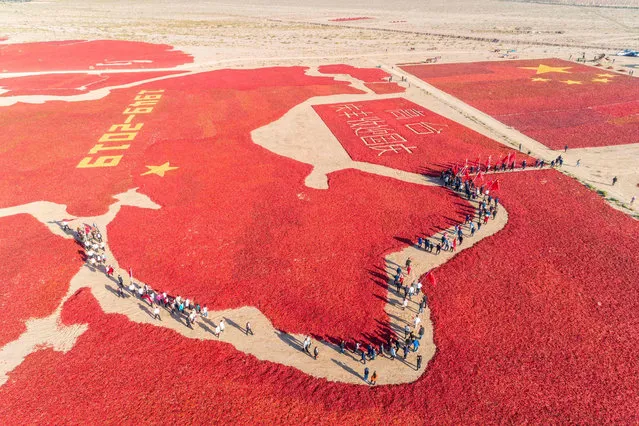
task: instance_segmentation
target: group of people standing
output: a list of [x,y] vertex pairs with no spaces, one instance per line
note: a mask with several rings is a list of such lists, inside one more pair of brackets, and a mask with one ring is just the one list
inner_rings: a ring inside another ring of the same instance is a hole
[[[121,275],[117,275],[117,296],[126,298],[125,291],[134,297],[147,302],[152,309],[153,318],[161,321],[160,311],[162,307],[179,320],[183,319],[187,327],[192,329],[199,317],[208,318],[208,309],[206,305],[203,306],[189,298],[183,298],[179,295],[174,297],[164,292],[157,291],[145,284],[137,284],[133,281],[131,272],[129,285],[126,286]],[[86,260],[89,265],[95,268],[103,268],[106,275],[113,278],[114,267],[106,264],[106,245],[96,224],[90,225],[84,224],[84,227],[78,226],[74,232],[77,240],[85,249]],[[215,326],[213,333],[218,338],[224,331],[226,326],[223,317]],[[246,322],[245,335],[254,335],[251,323]],[[72,232],[67,220],[63,220],[61,227],[66,232]]]
[[[425,332],[421,317],[428,302],[427,296],[422,293],[422,283],[418,280],[414,280],[409,284],[405,282],[412,277],[411,259],[407,258],[404,268],[398,266],[393,282],[396,288],[397,295],[401,298],[403,293],[402,310],[406,310],[410,301],[421,295],[416,313],[412,321],[405,324],[403,338],[399,336],[389,338],[387,342],[375,346],[369,342],[365,348],[358,342],[353,343],[352,352],[365,365],[379,357],[388,358],[392,361],[399,359],[406,363],[410,353],[417,352]],[[442,173],[444,184],[460,192],[465,192],[469,199],[478,199],[477,226],[468,214],[464,223],[456,225],[453,230],[444,232],[439,240],[435,243],[426,238],[418,237],[418,247],[437,255],[443,250],[455,252],[458,244],[462,244],[465,236],[463,226],[467,224],[471,236],[492,218],[496,217],[499,207],[499,199],[492,196],[484,186],[476,187],[471,179],[463,180],[450,169]],[[153,318],[160,321],[161,307],[170,312],[171,316],[183,319],[187,327],[192,329],[199,317],[208,318],[208,308],[188,298],[174,297],[164,292],[156,291],[145,284],[141,285],[134,283],[132,277],[127,287],[121,275],[117,275],[118,297],[125,297],[125,291],[137,298],[147,302],[152,309]],[[87,225],[76,229],[77,240],[84,246],[88,265],[95,267],[102,265],[107,276],[113,277],[114,268],[110,265],[106,265],[106,245],[96,224],[92,226]],[[303,342],[303,351],[317,360],[319,356],[319,348],[316,344],[311,352],[312,345],[311,336],[306,336]],[[363,375],[365,381],[371,385],[375,385],[378,378],[377,370],[371,375],[367,365]],[[225,323],[223,317],[215,326],[213,334],[218,337],[225,331]],[[422,355],[418,354],[415,361],[415,370],[422,368]],[[339,345],[340,353],[344,354],[347,349],[347,344],[343,339]],[[251,324],[247,321],[244,333],[254,335]],[[65,230],[71,230],[65,220],[62,225]],[[534,164],[543,168],[543,162]],[[522,167],[527,167],[524,160]]]
[[[192,329],[200,317],[208,319],[209,315],[208,309],[206,305],[202,305],[188,298],[184,298],[179,295],[174,297],[164,292],[159,292],[154,290],[145,284],[139,285],[135,283],[131,280],[129,286],[125,286],[124,281],[120,274],[117,277],[118,288],[117,293],[119,297],[124,297],[125,288],[132,296],[147,302],[153,310],[153,317],[157,320],[161,320],[160,313],[162,307],[169,312],[171,316],[179,320],[183,319],[187,327]],[[212,333],[219,338],[221,334],[225,331],[226,325],[222,317],[215,326]],[[251,323],[247,322],[244,331],[246,335],[254,335]]]

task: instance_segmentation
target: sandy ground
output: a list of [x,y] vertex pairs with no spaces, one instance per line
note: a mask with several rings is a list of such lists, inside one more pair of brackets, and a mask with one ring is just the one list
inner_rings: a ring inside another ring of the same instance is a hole
[[[88,327],[84,324],[65,326],[61,324],[60,316],[63,305],[75,292],[87,286],[99,302],[104,312],[124,314],[132,321],[169,328],[189,338],[215,340],[231,344],[240,351],[254,355],[259,359],[294,367],[312,376],[345,383],[363,384],[363,367],[359,355],[349,351],[340,355],[338,346],[326,341],[313,342],[313,348],[318,346],[320,355],[316,360],[302,350],[303,335],[285,333],[275,329],[269,320],[255,306],[221,311],[210,311],[207,318],[200,317],[193,328],[188,328],[182,316],[171,316],[168,310],[162,308],[159,320],[155,319],[148,303],[127,292],[124,298],[117,297],[117,280],[105,275],[102,267],[94,268],[86,264],[72,278],[68,292],[53,314],[45,318],[28,320],[26,331],[19,338],[0,349],[0,386],[8,380],[8,374],[22,362],[27,355],[44,347],[52,347],[58,351],[66,352],[72,348],[76,340]],[[402,306],[403,297],[389,287],[387,309],[390,329],[402,338],[406,324],[417,334],[413,322],[416,315],[420,317],[426,333],[417,352],[411,352],[407,359],[391,359],[388,353],[368,362],[368,367],[379,374],[378,384],[398,384],[411,382],[418,379],[435,353],[432,324],[428,306],[421,315],[417,308],[422,295],[415,296],[405,310]],[[435,255],[417,247],[408,247],[385,257],[390,282],[396,268],[409,258],[413,261],[411,274],[406,277],[406,282],[411,283],[428,271],[446,262],[456,254],[501,230],[507,223],[508,213],[502,208],[499,216],[480,229],[473,238],[468,236],[455,252],[445,252]],[[107,213],[101,216],[76,218],[69,223],[72,229],[84,223],[94,223],[99,227],[107,244],[105,254],[116,270],[114,276],[121,275],[127,278],[127,271],[119,266],[108,246],[107,226],[115,217],[122,206],[157,209],[161,207],[133,189],[115,197],[118,201],[111,205]],[[36,202],[25,205],[0,210],[0,217],[22,214],[31,214],[55,234],[67,238],[73,238],[72,233],[62,231],[59,221],[59,217],[69,217],[65,206],[47,202]],[[213,331],[223,318],[227,328],[218,338]],[[423,366],[420,371],[416,368],[416,355],[423,355]],[[251,322],[255,335],[247,336],[245,324]],[[433,241],[440,238],[443,232],[454,233],[449,229],[432,236]],[[132,281],[140,285],[145,284],[134,277]],[[470,234],[467,225],[464,233]]]
[[[187,73],[216,69],[287,65],[309,65],[309,74],[317,76],[317,64],[346,63],[358,66],[380,66],[397,76],[406,76],[406,98],[507,145],[517,147],[520,143],[536,157],[551,159],[559,155],[530,138],[394,67],[396,63],[417,61],[440,55],[440,62],[465,62],[502,59],[496,49],[515,49],[517,58],[567,57],[585,52],[588,58],[598,53],[611,54],[622,48],[636,48],[639,43],[639,9],[588,8],[502,1],[436,0],[425,4],[403,0],[388,2],[323,0],[306,5],[292,0],[233,2],[185,2],[145,0],[117,4],[104,0],[73,0],[11,4],[0,3],[0,37],[9,37],[11,42],[80,39],[120,39],[167,43],[194,55],[195,63],[179,67]],[[217,339],[210,331],[220,318],[227,318],[227,330],[219,339],[261,359],[289,365],[316,377],[361,384],[362,365],[351,355],[340,355],[330,343],[320,342],[320,359],[313,360],[299,349],[303,336],[280,333],[257,309],[250,307],[214,313],[192,330],[163,312],[161,322],[151,318],[148,308],[136,298],[118,299],[113,292],[116,284],[100,273],[83,266],[71,283],[68,297],[80,287],[88,286],[105,311],[126,314],[131,320],[170,328],[189,338]],[[310,187],[327,189],[326,173],[348,167],[424,185],[435,184],[419,175],[352,161],[312,109],[312,104],[385,98],[397,95],[374,95],[355,79],[339,75],[366,94],[315,98],[300,104],[277,121],[252,132],[254,141],[274,152],[315,166],[305,183]],[[612,147],[569,150],[563,170],[606,194],[613,206],[634,215],[639,211],[638,202],[628,207],[628,201],[639,191],[639,144]],[[86,328],[82,326],[65,327],[59,324],[60,307],[51,317],[29,321],[22,337],[0,349],[0,385],[26,355],[45,344],[66,352]],[[414,371],[415,354],[410,355],[407,363],[377,358],[370,369],[378,371],[380,384],[404,383],[416,380],[424,370]],[[1,210],[0,216],[27,212],[47,224],[52,232],[69,237],[48,222],[66,217],[65,207],[43,202]],[[387,265],[402,264],[411,255],[416,276],[448,260],[450,253],[434,256],[411,247],[387,257]],[[129,190],[103,217],[82,219],[100,224],[103,231],[123,204],[144,208],[160,208],[145,196]],[[414,317],[414,304],[406,311],[399,310],[397,297],[391,290],[387,310],[391,327],[399,331]],[[425,367],[435,352],[428,310],[421,316],[427,332],[420,350]],[[501,215],[479,234],[482,238],[503,228],[508,216],[502,208]],[[17,102],[44,102],[57,97],[0,98],[0,107]],[[108,88],[61,100],[76,101],[106,97]],[[622,70],[624,65],[639,64],[639,59],[617,58],[615,70]],[[361,16],[375,18],[361,21],[332,22],[328,19]],[[251,321],[257,335],[247,337],[242,330],[247,320]],[[477,239],[466,239],[462,250],[471,246]],[[621,179],[613,188],[610,181],[615,174]],[[322,151],[317,151],[317,140],[323,140]],[[628,4],[639,8],[639,1]]]

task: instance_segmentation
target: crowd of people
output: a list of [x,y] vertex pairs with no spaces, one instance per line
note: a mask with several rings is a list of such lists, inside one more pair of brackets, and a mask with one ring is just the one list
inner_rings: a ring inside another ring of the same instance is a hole
[[[422,283],[418,280],[406,281],[412,278],[412,259],[408,258],[404,267],[397,267],[393,282],[398,297],[402,299],[401,310],[408,309],[409,302],[418,297],[416,313],[411,322],[406,324],[403,330],[403,337],[398,334],[377,345],[368,344],[364,347],[358,342],[353,342],[351,348],[343,339],[339,345],[339,350],[343,355],[348,349],[365,365],[379,357],[387,358],[392,361],[399,359],[407,363],[409,355],[418,351],[425,332],[421,317],[428,302],[427,296],[422,292]],[[489,220],[497,216],[499,209],[499,198],[492,195],[490,191],[495,189],[495,184],[475,186],[473,179],[462,179],[461,174],[450,169],[443,172],[441,176],[444,185],[464,194],[469,198],[478,201],[477,224],[467,214],[464,223],[457,224],[450,232],[444,231],[439,239],[433,242],[428,238],[418,237],[417,247],[438,256],[442,250],[454,252],[467,235],[463,232],[465,224],[471,237]],[[135,284],[131,272],[128,286],[121,275],[117,274],[117,296],[126,297],[125,292],[149,304],[154,319],[161,321],[161,307],[169,312],[171,316],[184,321],[187,327],[192,329],[200,317],[208,318],[208,307],[188,298],[184,298],[179,295],[174,297],[164,292],[157,291],[145,284]],[[97,269],[103,269],[106,275],[113,278],[114,269],[111,265],[107,265],[106,246],[98,227],[85,224],[75,230],[76,237],[85,249],[87,264]],[[315,359],[319,358],[319,348],[316,344],[312,349],[312,341],[310,336],[306,336],[302,344],[302,350]],[[365,381],[371,385],[375,385],[378,378],[377,370],[371,375],[367,365],[363,375]],[[225,331],[225,323],[223,317],[215,326],[213,334],[218,337]],[[422,368],[422,355],[418,354],[415,360],[415,370]],[[247,321],[244,334],[254,334],[251,324]],[[70,231],[68,223],[63,220],[63,230]],[[534,164],[539,167],[544,167],[543,161]],[[526,167],[525,159],[522,163],[522,168]],[[470,167],[469,173],[476,172]]]
[[[192,329],[200,317],[209,318],[207,305],[202,305],[189,298],[184,298],[180,295],[174,296],[153,289],[145,284],[136,284],[133,280],[131,272],[128,287],[119,273],[117,277],[117,296],[122,297],[127,297],[125,293],[129,293],[130,295],[148,303],[152,311],[152,315],[154,319],[161,321],[161,307],[169,312],[171,316],[179,320],[184,320],[187,327]],[[78,226],[74,233],[77,240],[85,249],[86,262],[90,266],[97,269],[102,269],[106,275],[112,278],[114,273],[114,267],[106,264],[106,245],[96,224],[90,225],[84,224],[84,227]],[[224,331],[226,326],[223,317],[215,326],[213,333],[218,338]],[[244,331],[246,335],[254,335],[253,329],[250,322],[247,322]],[[62,221],[62,229],[70,233],[71,230],[67,221]]]
[[[353,342],[350,347],[344,339],[339,343],[340,353],[344,354],[348,349],[365,365],[379,357],[383,357],[393,360],[400,359],[406,362],[410,354],[418,351],[420,344],[425,332],[421,317],[428,302],[427,296],[422,292],[423,284],[418,279],[412,280],[412,260],[407,258],[404,268],[398,265],[393,279],[393,283],[397,297],[402,299],[401,310],[408,309],[409,301],[413,301],[416,297],[420,300],[414,302],[417,306],[417,310],[411,322],[406,324],[403,330],[403,336],[390,337],[387,342],[376,345],[368,343],[365,348],[358,342]],[[499,210],[499,198],[491,196],[486,190],[478,201],[476,224],[470,215],[466,215],[464,223],[456,224],[451,232],[444,231],[439,239],[434,243],[428,238],[417,237],[417,248],[439,255],[442,250],[454,252],[459,244],[463,243],[465,235],[464,230],[465,226],[470,237],[491,219],[495,219]],[[377,376],[376,370],[369,378],[369,368],[365,366],[363,379],[373,386],[376,382]],[[311,340],[309,336],[304,339],[304,350],[310,354]],[[422,366],[422,355],[418,354],[415,360],[415,369],[419,370]],[[449,178],[446,185],[451,185],[453,180]],[[314,358],[318,355],[316,346],[314,353]],[[444,176],[449,176],[453,171],[448,171]]]

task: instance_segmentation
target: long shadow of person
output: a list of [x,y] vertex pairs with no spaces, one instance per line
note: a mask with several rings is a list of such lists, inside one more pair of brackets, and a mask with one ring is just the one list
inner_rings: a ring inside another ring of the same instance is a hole
[[151,317],[154,318],[154,316],[152,312],[148,309],[148,307],[140,303],[138,303],[138,307],[145,312]]
[[363,376],[361,375],[355,370],[344,363],[340,361],[333,359],[331,359],[331,361],[343,369],[357,377],[363,380]]
[[234,321],[226,317],[224,317],[225,321],[231,326],[236,328],[243,333],[246,334],[246,330]]

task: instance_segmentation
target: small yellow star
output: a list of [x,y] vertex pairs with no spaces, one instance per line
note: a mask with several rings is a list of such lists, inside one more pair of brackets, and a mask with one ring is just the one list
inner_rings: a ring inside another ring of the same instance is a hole
[[171,170],[178,169],[178,167],[171,167],[168,162],[165,163],[159,166],[146,166],[149,170],[144,173],[140,174],[142,176],[150,174],[155,174],[159,176],[164,177],[164,176],[166,172]]
[[605,78],[595,78],[591,80],[593,81],[591,82],[599,82],[606,83],[612,80]]
[[560,81],[569,85],[573,85],[577,84],[579,85],[583,83],[580,81],[568,80],[564,80],[566,81]]
[[616,75],[612,75],[614,74],[605,73],[607,74],[597,74],[598,77],[609,78],[613,78],[618,76]]
[[541,64],[537,67],[518,67],[522,69],[536,70],[536,74],[541,74],[554,72],[557,73],[572,73],[570,72],[565,70],[573,68],[571,67],[553,67]]
[[550,81],[550,79],[544,78],[532,78],[531,80],[534,82],[545,82]]

